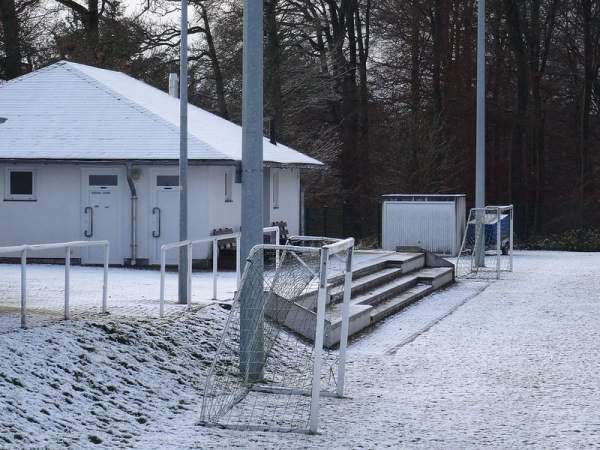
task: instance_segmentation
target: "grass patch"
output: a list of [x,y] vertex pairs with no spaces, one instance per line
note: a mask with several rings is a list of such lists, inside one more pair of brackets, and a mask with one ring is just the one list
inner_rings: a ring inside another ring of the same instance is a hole
[[558,233],[548,234],[533,236],[525,241],[515,242],[517,249],[528,250],[547,250],[564,251],[587,252],[600,252],[600,228],[577,228],[579,229],[568,230]]

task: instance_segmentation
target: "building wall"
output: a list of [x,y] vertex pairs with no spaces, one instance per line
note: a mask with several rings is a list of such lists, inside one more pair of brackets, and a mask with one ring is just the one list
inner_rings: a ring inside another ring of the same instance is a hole
[[[63,166],[27,164],[12,165],[0,164],[0,246],[7,246],[80,240],[80,210],[79,206],[81,202],[80,183],[80,170]],[[33,177],[35,198],[31,200],[9,200],[8,195],[8,169],[34,170],[34,179]],[[57,252],[39,252],[39,257],[47,257]]]
[[[15,166],[0,163],[0,246],[106,239],[111,240],[110,257],[111,263],[122,264],[132,259],[132,196],[127,180],[126,165],[106,165],[26,164]],[[133,168],[139,176],[134,182],[137,197],[136,214],[136,257],[138,264],[158,264],[160,260],[160,245],[179,241],[179,197],[178,186],[156,186],[171,176],[178,176],[177,165],[160,167],[136,164]],[[190,166],[188,172],[188,239],[198,239],[210,236],[213,229],[227,227],[239,232],[241,224],[242,185],[235,182],[235,168],[231,166]],[[274,221],[285,220],[292,234],[299,233],[299,172],[294,169],[269,169],[265,185],[270,191],[265,206],[265,227]],[[35,200],[17,201],[8,200],[6,193],[6,179],[8,167],[34,171]],[[71,253],[72,258],[81,258],[84,263],[99,263],[103,259],[99,248],[74,248]],[[194,247],[193,258],[202,260],[212,257],[211,244],[202,244]],[[52,250],[29,255],[42,258],[64,258],[64,250]],[[170,249],[166,260],[171,263],[177,260],[176,251]],[[117,181],[115,186],[101,186],[106,176]],[[90,186],[91,177],[97,176],[98,185]],[[279,195],[273,196],[274,188]]]
[[[270,212],[270,220],[266,227],[275,221],[283,221],[288,223],[288,230],[291,235],[297,235],[300,231],[300,177],[299,170],[295,169],[271,169],[271,175],[270,180],[271,188],[271,192],[269,204]],[[279,201],[275,203],[273,192],[277,190],[276,184],[279,184],[278,190],[279,192]]]

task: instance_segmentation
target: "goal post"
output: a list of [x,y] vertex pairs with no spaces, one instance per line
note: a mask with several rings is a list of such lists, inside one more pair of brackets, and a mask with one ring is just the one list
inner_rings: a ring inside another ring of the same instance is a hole
[[513,206],[487,206],[483,208],[471,208],[461,248],[458,257],[456,267],[456,276],[466,278],[493,278],[500,279],[501,272],[512,272],[513,268]]
[[[354,238],[342,240],[308,237],[290,237],[287,245],[259,245],[254,247],[249,256],[206,382],[200,420],[203,425],[248,430],[316,432],[318,427],[319,399],[324,396],[343,397],[349,313],[350,290]],[[331,301],[332,291],[343,292],[340,345],[338,350],[324,349],[325,337],[330,330],[326,323],[327,309]],[[252,326],[258,332],[242,336],[243,301],[250,296],[257,309],[249,314],[261,321]],[[242,346],[242,339],[260,339],[255,347],[261,351],[254,355],[242,354],[250,349]],[[239,358],[251,358],[261,368],[248,374]],[[299,335],[291,329],[302,329]]]

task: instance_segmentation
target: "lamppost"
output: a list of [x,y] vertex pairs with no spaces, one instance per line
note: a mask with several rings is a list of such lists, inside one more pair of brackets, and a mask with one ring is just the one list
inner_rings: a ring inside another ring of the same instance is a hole
[[485,191],[485,27],[486,23],[485,18],[485,0],[479,0],[478,5],[477,60],[477,97],[476,120],[476,178],[475,195],[476,193],[475,206],[477,208],[476,219],[476,234],[475,263],[477,267],[483,267],[485,264],[485,238],[484,225]]
[[476,208],[485,208],[485,0],[479,0],[478,5],[478,22],[477,45],[477,98],[476,141],[476,200],[475,204]]
[[[187,30],[187,14],[188,4],[187,0],[181,0],[181,32],[180,55],[180,156],[179,160],[180,210],[179,237],[180,241],[184,241],[188,239],[188,140],[188,123],[187,106],[188,96],[187,85],[188,81],[187,58],[187,39],[188,35]],[[191,303],[191,299],[190,280],[188,279],[189,259],[188,251],[192,251],[185,245],[180,247],[179,255],[178,292],[178,300],[180,304],[187,304]]]
[[[241,220],[242,224],[240,246],[242,261],[237,261],[242,267],[253,246],[262,243],[263,199],[263,51],[263,3],[253,0],[244,0],[243,33],[243,85],[242,116],[242,185]],[[263,362],[263,328],[261,306],[262,298],[255,298],[242,288],[240,292],[241,321],[240,330],[240,372],[245,375],[247,381],[257,381],[261,378]],[[262,261],[255,256],[254,267],[262,266]],[[261,271],[257,270],[252,276],[260,276]]]

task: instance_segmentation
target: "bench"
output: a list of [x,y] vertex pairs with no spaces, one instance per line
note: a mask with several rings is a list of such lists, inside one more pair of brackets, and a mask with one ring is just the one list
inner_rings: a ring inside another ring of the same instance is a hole
[[287,243],[289,232],[287,228],[287,222],[283,221],[274,221],[276,222],[272,222],[272,226],[278,226],[279,228],[279,236],[280,240],[279,244],[281,245],[285,245]]
[[[218,252],[217,259],[217,269],[231,269],[235,270],[237,266],[237,257],[236,238],[227,238],[217,241]],[[212,235],[214,236],[225,235],[233,233],[232,228],[220,228],[218,229],[214,229]]]

